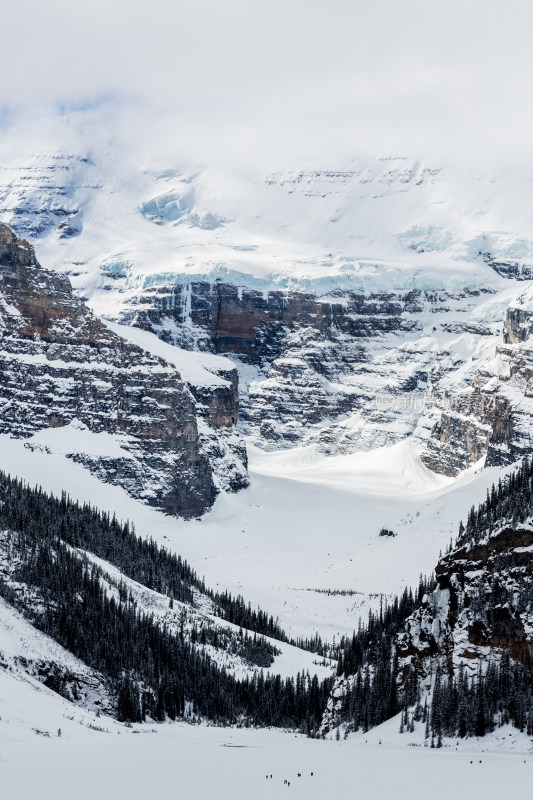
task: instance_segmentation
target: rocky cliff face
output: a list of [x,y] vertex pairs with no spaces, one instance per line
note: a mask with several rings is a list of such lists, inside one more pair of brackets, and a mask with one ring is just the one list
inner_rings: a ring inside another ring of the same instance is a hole
[[469,312],[487,296],[484,292],[464,290],[455,294],[416,291],[371,293],[338,291],[326,296],[302,292],[261,291],[222,283],[158,284],[131,293],[122,306],[120,321],[152,331],[164,341],[191,349],[231,354],[240,371],[241,397],[241,426],[264,447],[282,447],[297,443],[316,443],[325,452],[336,453],[391,444],[420,429],[420,435],[426,438],[428,391],[467,360],[453,352],[453,343],[467,337],[478,348],[494,336],[493,327],[470,321]]
[[318,335],[331,336],[333,332],[356,338],[364,338],[379,331],[408,330],[412,326],[401,313],[416,307],[416,295],[407,294],[401,299],[394,293],[367,295],[361,292],[335,292],[328,299],[315,294],[291,291],[262,291],[220,283],[199,282],[148,288],[132,300],[129,316],[134,315],[136,324],[156,329],[164,339],[183,342],[191,331],[191,325],[199,328],[196,340],[218,353],[232,353],[247,357],[256,364],[276,358],[284,352],[286,338],[295,328],[310,328]]
[[422,458],[432,470],[453,476],[485,456],[485,466],[497,466],[511,464],[531,452],[533,425],[533,398],[531,384],[533,373],[533,353],[531,337],[533,326],[533,315],[528,306],[530,289],[522,295],[507,308],[502,336],[473,374],[465,391],[439,397],[437,401],[441,407],[441,412],[433,429]]
[[200,283],[150,286],[131,295],[122,310],[122,321],[150,330],[166,341],[192,350],[231,353],[241,373],[241,425],[263,448],[315,443],[324,452],[334,454],[389,445],[413,434],[422,444],[422,460],[431,470],[453,476],[483,459],[488,466],[509,464],[521,457],[530,446],[533,412],[527,385],[533,373],[533,360],[528,342],[533,323],[533,312],[523,307],[508,306],[504,325],[495,317],[478,312],[485,305],[490,306],[490,292],[470,289],[455,293],[421,291],[364,293],[337,291],[328,296],[299,292],[265,292],[221,283]]
[[[533,531],[526,511],[523,524],[515,525],[500,524],[488,535],[463,536],[460,544],[439,561],[436,570],[437,586],[418,598],[415,609],[397,629],[386,632],[376,618],[373,629],[351,647],[356,669],[337,677],[321,724],[323,734],[341,723],[353,730],[371,727],[393,716],[401,709],[411,708],[409,731],[413,731],[415,722],[425,722],[427,741],[444,723],[447,736],[481,735],[510,720],[518,727],[525,729],[530,701],[530,686],[533,675],[533,618],[531,573],[533,553]],[[488,513],[489,525],[498,515],[493,491]],[[447,712],[439,717],[443,685],[450,693],[444,702]],[[512,508],[521,508],[520,491],[509,501]],[[385,613],[384,627],[390,624]],[[382,657],[375,657],[381,646]],[[488,696],[491,706],[485,708]],[[399,732],[404,732],[403,720]]]
[[484,459],[487,466],[510,463],[520,456],[513,453],[509,445],[512,437],[513,416],[507,400],[493,392],[484,392],[477,381],[466,392],[438,397],[437,401],[441,409],[421,457],[423,462],[433,471],[450,476],[456,476],[462,471]]
[[531,588],[530,576],[533,563],[533,531],[527,526],[519,529],[505,528],[487,541],[477,545],[459,547],[440,560],[436,570],[438,585],[436,590],[424,598],[422,605],[407,622],[405,631],[398,637],[398,652],[401,667],[413,663],[421,676],[430,675],[437,659],[446,671],[452,674],[462,664],[474,675],[489,657],[498,657],[503,650],[509,650],[511,657],[524,665],[533,674],[533,619],[530,606]]
[[[238,410],[235,380],[224,381],[220,396],[196,389],[205,434],[199,433],[197,403],[175,367],[120,337],[91,313],[73,294],[67,278],[41,268],[29,243],[16,237],[8,227],[0,224],[0,432],[26,438],[28,447],[54,448],[52,430],[68,427],[68,453],[107,481],[121,485],[132,494],[171,513],[186,516],[200,515],[212,505],[221,481],[216,479],[213,458],[217,429],[233,428]],[[218,456],[233,463],[233,489],[246,484],[245,459],[240,442],[236,443],[238,455],[219,442]]]
[[533,277],[533,269],[530,263],[515,259],[502,257],[492,252],[480,252],[479,255],[485,263],[503,277],[521,281],[530,281]]

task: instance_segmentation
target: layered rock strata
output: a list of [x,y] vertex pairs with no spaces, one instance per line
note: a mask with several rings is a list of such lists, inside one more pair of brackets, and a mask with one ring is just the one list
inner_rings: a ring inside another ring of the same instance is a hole
[[188,349],[230,354],[238,365],[240,376],[240,406],[242,427],[264,447],[273,448],[316,443],[325,453],[347,452],[392,444],[413,433],[425,411],[419,397],[457,365],[455,356],[436,337],[453,340],[465,335],[484,340],[493,335],[492,328],[468,320],[468,312],[483,299],[484,292],[464,290],[452,296],[444,292],[415,291],[366,293],[337,291],[328,296],[288,291],[266,291],[220,283],[185,283],[148,285],[129,294],[122,306],[120,321],[152,331],[163,340]]
[[513,304],[507,309],[502,336],[494,351],[482,362],[465,391],[439,398],[439,402],[445,405],[435,425],[422,458],[432,470],[453,476],[483,458],[486,466],[500,466],[513,463],[532,451],[533,439],[533,351],[531,335],[533,328],[533,314],[529,309]]
[[[0,224],[0,432],[27,439],[30,447],[49,447],[52,429],[69,427],[67,450],[72,457],[86,465],[102,479],[122,486],[134,496],[172,513],[188,517],[200,515],[213,504],[217,491],[213,466],[199,435],[197,403],[176,367],[123,339],[92,314],[83,302],[75,297],[67,278],[41,268],[29,243],[16,237],[8,227]],[[217,397],[201,397],[202,424],[207,423],[207,449],[213,450],[211,431],[234,425],[238,408],[234,377]],[[247,484],[242,462],[233,475],[233,488]],[[222,458],[231,462],[231,452],[226,450]]]

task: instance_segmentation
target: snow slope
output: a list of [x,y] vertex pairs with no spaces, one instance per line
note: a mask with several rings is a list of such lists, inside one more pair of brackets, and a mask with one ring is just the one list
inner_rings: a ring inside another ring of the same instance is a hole
[[[212,604],[207,598],[203,598],[206,608],[194,608],[175,599],[173,610],[169,609],[168,597],[146,587],[127,577],[109,563],[89,553],[82,552],[105,572],[107,591],[118,596],[118,585],[124,586],[143,612],[151,616],[155,622],[174,634],[179,635],[183,614],[185,621],[183,628],[187,634],[194,624],[199,630],[208,623],[220,630],[226,630],[234,634],[239,634],[239,626],[226,621],[210,612]],[[316,674],[320,680],[331,676],[337,661],[321,658],[310,652],[269,637],[263,637],[279,651],[269,669],[257,668],[235,654],[230,655],[221,648],[217,649],[211,645],[197,646],[205,649],[212,660],[238,678],[244,679],[255,672],[261,672],[279,675],[283,678],[294,677],[299,673]]]
[[219,373],[231,372],[235,366],[225,358],[208,353],[192,352],[169,344],[161,340],[153,333],[137,328],[114,323],[104,320],[107,327],[119,336],[173,365],[178,369],[183,380],[188,384],[198,387],[207,387],[228,386],[228,382]]
[[56,642],[50,637],[39,631],[17,611],[2,598],[0,598],[0,652],[4,658],[11,662],[21,657],[34,661],[57,661],[70,669],[74,672],[88,676],[93,676],[94,672],[88,668],[85,664]]
[[[0,684],[5,683],[0,690],[0,718],[7,722],[4,712],[6,704],[17,714],[27,714],[33,707],[31,699],[32,692],[22,688],[22,694],[27,693],[30,698],[30,707],[20,702],[15,690],[16,682],[22,686],[31,687],[38,693],[52,695],[48,707],[55,710],[66,702],[63,697],[46,688],[43,684],[58,665],[61,673],[69,676],[67,691],[75,689],[77,697],[76,708],[95,711],[100,707],[104,709],[110,709],[110,697],[102,677],[96,670],[92,669],[50,637],[38,630],[20,613],[0,597]],[[15,701],[10,706],[8,700]]]

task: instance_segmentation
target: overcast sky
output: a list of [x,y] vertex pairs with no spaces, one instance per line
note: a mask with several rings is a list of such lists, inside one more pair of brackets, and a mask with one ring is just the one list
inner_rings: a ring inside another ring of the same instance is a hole
[[319,156],[365,151],[380,154],[454,152],[468,158],[484,154],[508,157],[531,150],[533,63],[533,4],[525,0],[422,0],[267,0],[46,0],[16,0],[2,9],[2,80],[0,86],[0,120],[49,113],[54,109],[82,107],[108,97],[107,103],[142,110],[142,118],[204,152],[255,150],[271,155],[300,152]]

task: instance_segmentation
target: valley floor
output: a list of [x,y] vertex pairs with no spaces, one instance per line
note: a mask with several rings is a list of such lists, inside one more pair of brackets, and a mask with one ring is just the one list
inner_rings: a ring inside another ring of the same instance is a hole
[[[52,696],[48,690],[32,686],[0,671],[0,784],[3,797],[13,800],[31,800],[38,797],[57,800],[117,799],[144,800],[148,797],[189,797],[228,800],[287,797],[313,799],[341,796],[401,800],[444,799],[452,796],[457,800],[478,797],[490,800],[502,797],[512,783],[515,796],[529,796],[533,767],[532,742],[514,731],[504,730],[483,740],[462,742],[456,751],[454,742],[440,749],[407,746],[408,739],[399,736],[395,719],[368,734],[351,736],[348,740],[311,740],[302,736],[270,730],[227,729],[181,724],[125,727],[109,719],[97,718]],[[24,720],[17,717],[17,709],[24,708]],[[89,727],[99,725],[103,730],[95,730]]]
[[[432,573],[440,553],[457,534],[460,519],[466,519],[469,508],[485,499],[486,489],[503,473],[496,469],[472,469],[456,480],[433,474],[418,459],[416,443],[408,439],[392,447],[346,456],[326,457],[307,447],[267,454],[249,446],[251,487],[234,495],[220,494],[213,509],[200,520],[180,521],[132,499],[121,488],[102,483],[65,455],[61,429],[49,429],[45,444],[0,437],[0,468],[56,494],[66,491],[72,498],[91,503],[134,522],[138,534],[148,536],[185,557],[211,588],[244,594],[245,599],[277,616],[285,630],[294,636],[312,636],[316,631],[329,640],[354,631],[360,617],[366,619],[369,607],[379,609],[380,595],[400,594],[406,586],[418,586],[419,575]],[[81,448],[102,446],[96,434],[93,441],[79,443]],[[392,529],[396,537],[379,537],[381,527]]]

